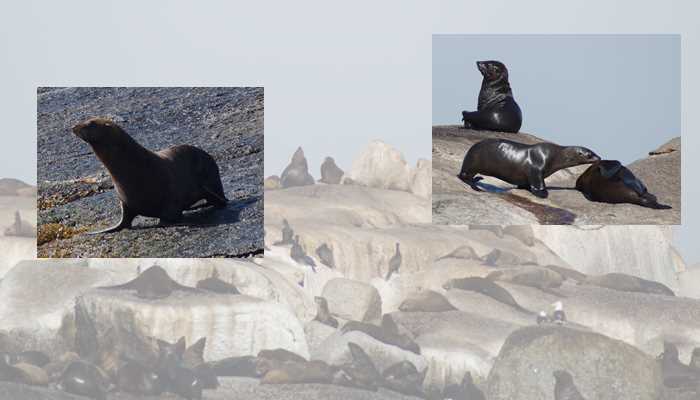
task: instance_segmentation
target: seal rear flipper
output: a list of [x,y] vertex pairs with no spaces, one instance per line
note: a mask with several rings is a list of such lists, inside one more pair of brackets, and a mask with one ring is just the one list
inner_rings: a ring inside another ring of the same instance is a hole
[[88,235],[92,235],[104,233],[110,233],[119,231],[125,228],[131,228],[133,220],[137,215],[136,213],[132,211],[122,202],[120,202],[121,208],[121,219],[119,223],[113,226],[99,231],[91,232],[87,233]]
[[657,209],[672,209],[672,207],[670,206],[658,203],[656,197],[648,192],[640,197],[640,205],[648,208]]
[[215,190],[211,188],[204,184],[202,187],[206,194],[206,200],[211,204],[218,207],[224,207],[228,204],[228,200],[225,196],[222,190]]

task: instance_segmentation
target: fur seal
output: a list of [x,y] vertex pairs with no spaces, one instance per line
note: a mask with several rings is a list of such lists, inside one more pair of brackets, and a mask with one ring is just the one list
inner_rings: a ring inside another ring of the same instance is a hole
[[98,289],[113,290],[136,290],[136,297],[147,299],[160,299],[165,298],[171,295],[173,291],[179,291],[196,292],[197,289],[181,285],[173,280],[161,266],[154,265],[143,272],[136,278],[126,283],[120,285],[101,287]]
[[290,257],[296,262],[303,265],[307,265],[311,267],[314,273],[316,271],[315,265],[316,267],[315,261],[311,257],[306,254],[304,250],[300,244],[298,234],[294,238],[290,252]]
[[398,327],[389,314],[386,314],[382,317],[381,326],[363,322],[355,321],[350,321],[346,322],[341,329],[341,335],[351,331],[359,331],[364,333],[383,343],[395,346],[405,350],[410,351],[416,354],[420,354],[420,348],[418,344],[408,336],[400,333]]
[[682,363],[679,358],[679,352],[676,346],[672,343],[665,341],[663,345],[665,350],[657,358],[662,371],[664,385],[673,388],[687,388],[694,389],[700,379],[700,372]]
[[16,363],[24,363],[36,366],[42,368],[51,361],[48,355],[40,351],[35,351],[31,350],[29,351],[22,351],[16,355]]
[[399,306],[399,310],[403,312],[441,312],[457,310],[447,299],[444,295],[434,291],[425,289],[418,292],[411,293]]
[[585,400],[574,383],[572,375],[568,372],[563,370],[557,370],[553,372],[553,376],[555,379],[554,396],[555,400]]
[[425,398],[422,386],[428,369],[427,367],[421,372],[418,371],[414,364],[409,361],[403,360],[390,366],[382,372],[383,386],[393,391],[411,396]]
[[452,279],[448,280],[442,287],[446,290],[453,289],[458,289],[478,292],[490,297],[497,301],[511,306],[517,310],[527,314],[536,314],[519,305],[508,291],[487,278],[473,277],[466,277],[468,278]]
[[211,277],[198,281],[195,288],[211,292],[223,294],[231,294],[236,295],[240,294],[237,288],[233,285],[220,279],[219,274],[217,269],[213,269]]
[[330,268],[335,269],[335,265],[333,251],[327,244],[323,243],[322,245],[317,248],[315,252],[321,263],[329,267]]
[[283,226],[281,231],[282,233],[282,238],[281,240],[274,243],[272,244],[275,245],[282,245],[293,244],[293,242],[294,232],[286,218],[282,222]]
[[521,189],[526,189],[536,196],[542,198],[546,198],[548,193],[545,183],[545,179],[559,170],[583,164],[593,163],[600,160],[599,156],[589,149],[579,146],[562,146],[546,142],[529,145],[503,139],[485,139],[473,145],[466,153],[458,177],[476,191],[482,191],[476,184],[483,177],[474,177],[478,174],[492,176],[516,186]]
[[21,369],[9,363],[7,357],[0,357],[0,382],[12,382],[26,384],[31,384],[31,378]]
[[314,299],[317,306],[317,314],[314,320],[318,321],[326,325],[330,326],[334,328],[338,328],[338,320],[331,315],[329,309],[327,300],[324,298],[317,295]]
[[559,295],[558,293],[552,291],[551,289],[561,287],[565,279],[559,273],[549,269],[531,266],[524,267],[516,267],[492,272],[485,277],[489,280],[509,282],[519,285],[533,287],[548,293]]
[[671,209],[672,207],[658,203],[656,197],[648,191],[646,187],[631,171],[616,160],[602,160],[591,165],[576,181],[576,189],[583,193],[586,198],[591,201],[616,204],[621,203],[628,203],[654,209]]
[[566,279],[570,279],[574,280],[578,282],[582,282],[587,279],[587,275],[578,271],[568,268],[558,266],[549,264],[551,265],[545,265],[541,267],[549,269],[558,273]]
[[75,349],[78,355],[84,360],[95,361],[97,360],[99,350],[98,335],[94,320],[90,315],[88,311],[82,296],[76,298],[74,305],[75,339]]
[[395,253],[389,261],[389,265],[387,274],[384,281],[388,281],[393,273],[398,273],[400,267],[402,262],[402,256],[400,252],[400,244],[397,242],[395,246]]
[[85,396],[97,400],[105,400],[109,384],[107,379],[95,365],[84,361],[75,361],[68,365],[62,375],[59,386],[63,391],[81,396]]
[[239,357],[230,357],[215,361],[205,363],[210,367],[213,374],[217,376],[231,377],[232,376],[255,378],[260,376],[258,372],[258,357],[252,356],[243,356]]
[[290,384],[313,383],[321,384],[328,383],[332,383],[335,369],[324,362],[319,360],[298,362],[292,361],[279,364],[265,373],[260,382],[262,384]]
[[141,146],[119,126],[111,120],[103,118],[92,118],[73,127],[73,133],[88,144],[110,174],[121,205],[121,221],[112,227],[93,233],[108,233],[131,227],[134,218],[139,215],[158,218],[162,221],[173,223],[181,220],[183,211],[190,209],[199,201],[205,199],[208,205],[223,207],[228,203],[223,188],[218,167],[213,157],[206,152],[196,147],[188,145],[173,146],[157,152],[153,152]]
[[346,386],[363,388],[369,390],[376,391],[381,383],[381,375],[372,360],[360,346],[352,342],[347,343],[351,354],[352,362],[340,365],[341,374],[334,376],[334,383]]
[[314,185],[315,181],[308,171],[308,165],[303,151],[301,147],[298,148],[293,155],[290,163],[281,174],[280,181],[282,188],[286,188],[298,186]]
[[669,288],[661,283],[644,279],[631,275],[620,273],[609,273],[604,275],[594,276],[589,276],[583,283],[620,291],[644,293],[671,296],[675,296],[674,292]]
[[321,179],[318,181],[327,184],[340,184],[341,181],[344,174],[343,170],[338,167],[332,157],[326,157],[323,162],[321,166]]
[[476,65],[483,77],[482,83],[478,99],[477,112],[462,111],[462,118],[465,128],[515,133],[519,131],[522,124],[522,113],[514,98],[509,82],[508,71],[505,65],[498,61],[477,61]]
[[163,390],[161,379],[157,372],[147,367],[141,363],[132,360],[127,362],[118,369],[116,380],[116,386],[119,391],[148,396],[156,396],[161,394]]
[[700,347],[696,347],[692,352],[691,359],[689,365],[692,369],[693,368],[700,373]]
[[443,391],[443,397],[446,399],[454,399],[485,400],[485,397],[483,393],[474,383],[470,372],[467,371],[459,385],[455,384],[447,385]]
[[434,261],[439,261],[445,259],[452,258],[468,260],[475,260],[482,261],[482,259],[475,251],[470,245],[464,245],[459,247],[450,253],[444,256],[439,257]]

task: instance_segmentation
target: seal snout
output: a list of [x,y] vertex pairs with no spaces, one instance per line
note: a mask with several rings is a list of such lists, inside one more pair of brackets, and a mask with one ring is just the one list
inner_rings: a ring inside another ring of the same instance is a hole
[[486,72],[486,66],[487,62],[485,61],[477,61],[476,63],[477,67],[482,74],[485,74]]

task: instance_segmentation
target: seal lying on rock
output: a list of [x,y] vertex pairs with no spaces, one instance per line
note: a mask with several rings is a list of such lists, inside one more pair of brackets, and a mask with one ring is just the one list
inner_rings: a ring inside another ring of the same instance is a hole
[[114,226],[94,233],[108,233],[131,227],[134,218],[139,215],[158,218],[166,222],[176,222],[181,220],[183,211],[188,210],[201,200],[206,200],[208,205],[224,207],[227,203],[220,177],[219,169],[213,157],[206,152],[196,147],[188,145],[173,146],[157,152],[153,152],[141,146],[113,121],[103,118],[92,118],[73,127],[73,133],[89,144],[97,157],[104,165],[111,177],[121,205],[121,221]]
[[225,294],[232,294],[236,295],[240,293],[237,288],[233,285],[220,279],[219,277],[218,270],[214,269],[211,277],[198,281],[195,288],[216,293]]
[[75,361],[68,366],[63,373],[59,384],[59,388],[64,391],[81,396],[85,396],[97,400],[105,400],[109,384],[108,380],[95,365],[82,361]]
[[418,371],[414,364],[409,361],[405,360],[392,365],[385,369],[382,373],[383,386],[394,391],[411,396],[421,397],[425,397],[422,386],[428,369],[427,367],[421,372]]
[[340,366],[338,371],[333,378],[333,383],[340,385],[352,387],[358,387],[364,389],[375,391],[377,390],[382,380],[382,377],[371,359],[363,349],[355,343],[349,342],[348,346],[350,350],[352,361]]
[[645,293],[670,296],[675,296],[674,292],[669,288],[661,283],[644,279],[631,275],[620,273],[610,273],[602,275],[586,277],[588,278],[579,284],[588,284],[592,285],[620,291]]
[[518,104],[514,101],[512,90],[509,83],[508,71],[505,65],[498,61],[477,61],[477,66],[483,77],[482,84],[478,99],[477,112],[462,111],[462,118],[465,128],[517,133],[522,125],[522,114]]
[[314,273],[316,272],[315,261],[311,257],[307,255],[300,243],[298,234],[294,238],[290,252],[290,257],[296,262],[303,265],[307,265],[311,267]]
[[619,161],[613,160],[604,160],[593,164],[576,180],[576,189],[583,193],[588,200],[607,203],[627,203],[634,204],[653,209],[670,209],[672,207],[658,203],[656,198],[653,194],[649,193],[645,185],[627,168],[622,165]]
[[694,389],[700,380],[700,372],[682,363],[679,359],[679,353],[677,347],[672,343],[668,342],[664,342],[664,349],[663,353],[659,355],[658,359],[662,372],[664,385],[673,388],[681,388]]
[[495,281],[500,281],[509,282],[520,285],[527,286],[539,289],[545,292],[560,296],[559,294],[551,290],[551,289],[560,287],[563,283],[564,279],[559,273],[549,269],[531,266],[525,267],[516,267],[492,272],[485,278]]
[[553,372],[555,380],[554,396],[555,400],[585,400],[574,383],[572,375],[566,371],[562,370],[557,370]]
[[98,288],[108,290],[135,290],[137,297],[148,299],[159,299],[168,297],[174,291],[178,290],[183,291],[196,292],[197,289],[181,285],[171,279],[165,270],[161,266],[154,265],[142,273],[136,278],[124,284]]
[[428,289],[412,293],[399,305],[399,310],[405,312],[441,312],[457,310],[447,299],[444,295]]
[[511,306],[521,312],[534,315],[535,313],[524,308],[518,304],[509,292],[489,279],[477,277],[466,277],[468,278],[450,279],[443,286],[444,290],[455,289],[467,290],[481,293],[494,299],[500,302]]
[[406,335],[400,333],[398,327],[389,314],[385,314],[382,319],[381,327],[373,324],[356,321],[348,321],[341,329],[342,334],[352,331],[359,331],[364,333],[383,343],[396,346],[402,349],[410,351],[416,354],[420,354],[420,348],[418,344]]
[[547,142],[530,145],[502,139],[487,139],[474,144],[466,153],[458,177],[475,191],[482,191],[476,184],[483,177],[474,177],[478,174],[492,176],[516,186],[521,189],[527,189],[537,197],[546,198],[548,194],[544,179],[562,169],[584,164],[592,163],[600,160],[599,156],[589,149],[579,146],[561,146]]

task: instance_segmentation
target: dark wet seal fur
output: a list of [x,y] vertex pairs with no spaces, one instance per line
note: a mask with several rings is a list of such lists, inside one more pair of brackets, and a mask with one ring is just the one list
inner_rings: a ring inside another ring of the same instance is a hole
[[609,273],[604,275],[594,276],[589,276],[583,283],[597,286],[619,291],[635,292],[671,296],[675,296],[675,293],[669,288],[661,283],[622,273]]
[[181,285],[171,279],[167,273],[162,267],[156,265],[149,268],[134,279],[124,284],[98,288],[106,290],[135,290],[137,297],[148,299],[159,299],[168,297],[175,291],[197,292],[198,290],[194,288]]
[[61,377],[60,382],[61,389],[69,393],[87,397],[98,400],[106,400],[107,390],[109,385],[106,379],[95,365],[82,361],[75,361],[68,365]]
[[599,156],[589,149],[579,146],[561,146],[551,143],[539,143],[530,145],[503,139],[485,139],[473,145],[466,153],[458,178],[475,190],[482,191],[476,184],[483,177],[476,177],[477,174],[492,176],[523,189],[527,189],[537,197],[546,198],[548,194],[544,179],[562,169],[584,164],[592,163],[600,160]]
[[529,314],[536,314],[519,305],[507,290],[488,279],[477,277],[467,277],[469,278],[452,279],[448,280],[442,287],[447,290],[452,289],[458,289],[478,292],[490,297],[504,304],[509,305],[521,312]]
[[656,196],[648,192],[646,187],[631,171],[616,160],[603,160],[592,165],[576,180],[576,189],[583,193],[587,200],[614,204],[625,203],[634,204],[653,209],[670,209],[670,206],[658,203]]
[[[211,205],[223,208],[227,203],[220,177],[219,169],[213,157],[206,152],[196,147],[188,145],[177,145],[155,152],[149,150],[141,146],[113,121],[105,118],[92,118],[73,127],[73,133],[91,146],[92,150],[108,171],[111,177],[121,205],[121,221],[112,227],[93,233],[108,233],[131,227],[134,218],[139,215],[149,217],[159,218],[162,222],[172,223],[182,220],[183,211]],[[201,200],[206,200],[206,205],[194,206]]]
[[514,98],[509,82],[508,70],[504,64],[498,61],[477,61],[477,66],[483,77],[482,84],[478,99],[477,112],[462,111],[462,119],[465,128],[471,129],[518,133],[522,124],[522,113]]

